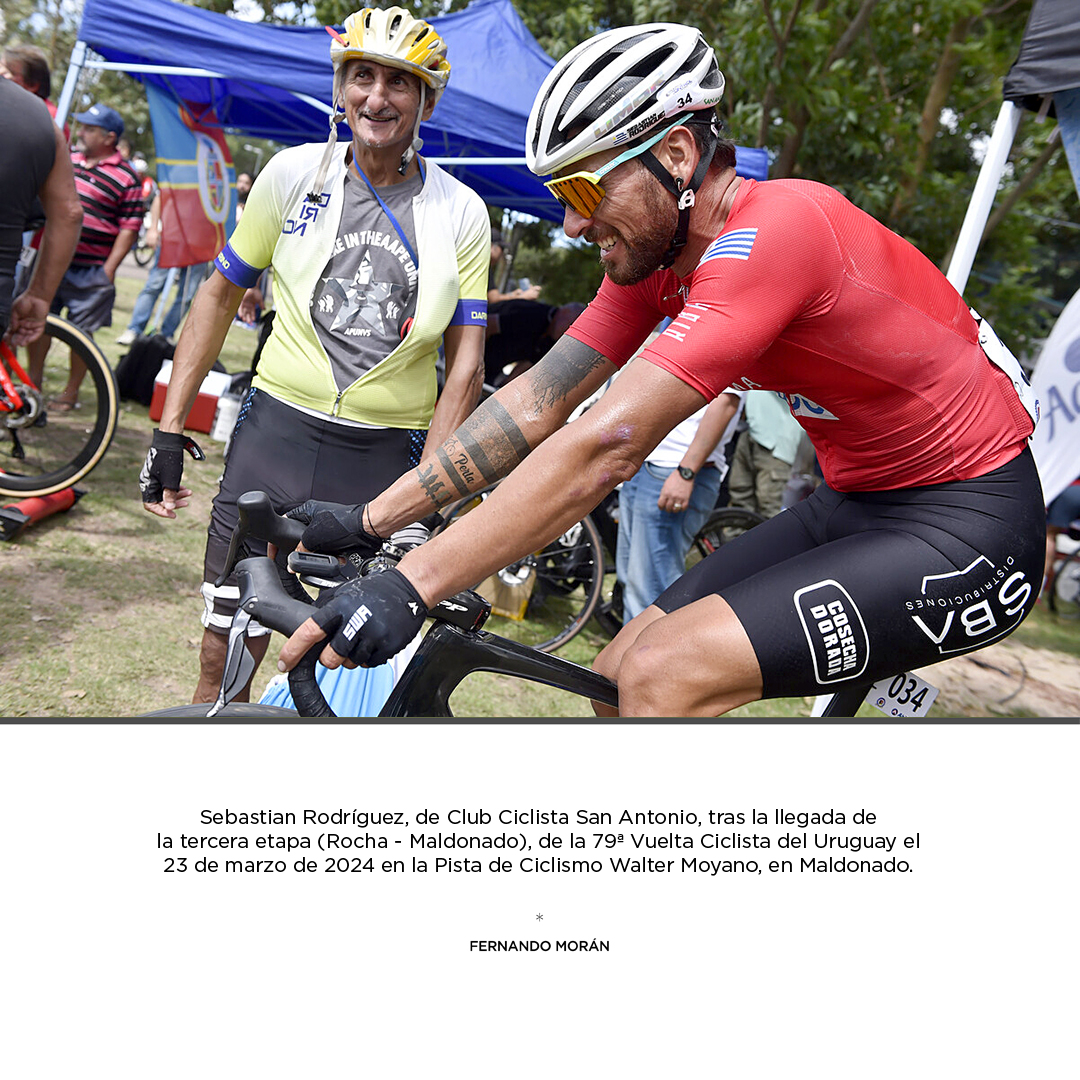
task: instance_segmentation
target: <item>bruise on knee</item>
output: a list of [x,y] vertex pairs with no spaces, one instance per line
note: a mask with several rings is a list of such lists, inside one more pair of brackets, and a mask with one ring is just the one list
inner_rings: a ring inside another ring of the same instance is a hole
[[612,641],[602,649],[593,662],[593,670],[616,682],[618,670],[627,651],[635,647],[638,638],[643,631],[655,621],[664,617],[665,613],[658,608],[652,605],[623,627]]

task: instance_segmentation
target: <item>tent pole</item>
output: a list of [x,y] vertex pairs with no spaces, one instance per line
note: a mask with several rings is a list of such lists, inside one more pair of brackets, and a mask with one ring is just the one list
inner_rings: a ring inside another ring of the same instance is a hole
[[1022,109],[1009,101],[1003,101],[954,250],[946,276],[956,289],[963,294],[983,231],[992,207],[998,184],[1021,119]]
[[79,77],[85,64],[87,49],[86,42],[77,39],[72,51],[61,95],[57,107],[56,122],[62,131],[66,121]]

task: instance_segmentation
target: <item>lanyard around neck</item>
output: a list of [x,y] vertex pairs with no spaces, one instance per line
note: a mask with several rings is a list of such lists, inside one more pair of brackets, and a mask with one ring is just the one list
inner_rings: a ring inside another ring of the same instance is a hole
[[[385,202],[380,196],[375,188],[360,168],[356,164],[354,157],[350,163],[355,172],[365,183],[391,223],[412,259],[414,266],[418,269],[419,264],[418,257],[397,220]],[[420,170],[422,184],[425,178],[423,168],[418,159],[418,166]]]

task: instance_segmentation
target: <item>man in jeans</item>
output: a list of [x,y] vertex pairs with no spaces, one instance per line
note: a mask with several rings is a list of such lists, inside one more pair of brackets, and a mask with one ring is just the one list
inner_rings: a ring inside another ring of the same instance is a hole
[[[119,112],[99,102],[73,118],[81,125],[79,136],[83,149],[72,154],[76,187],[84,213],[78,247],[53,301],[52,312],[59,315],[66,307],[68,321],[92,337],[96,329],[110,324],[115,296],[115,271],[136,241],[143,214],[140,180],[131,165],[123,159],[116,147],[125,127]],[[73,354],[67,386],[49,405],[50,411],[65,412],[77,407],[78,393],[86,368]],[[28,347],[29,375],[40,386],[51,337],[44,335]]]
[[629,622],[647,607],[682,574],[694,538],[714,510],[727,467],[726,449],[738,422],[745,391],[727,390],[679,424],[652,451],[636,474],[620,487],[616,572],[623,589],[623,620]]
[[161,247],[161,196],[159,191],[154,197],[150,211],[150,221],[147,231],[147,242],[154,250],[147,279],[135,302],[127,328],[116,340],[117,345],[130,345],[144,332],[154,312],[155,305],[164,292],[166,297],[173,280],[176,285],[175,297],[161,323],[155,328],[171,342],[190,304],[199,285],[204,280],[209,263],[201,263],[175,268],[160,267],[159,262]]

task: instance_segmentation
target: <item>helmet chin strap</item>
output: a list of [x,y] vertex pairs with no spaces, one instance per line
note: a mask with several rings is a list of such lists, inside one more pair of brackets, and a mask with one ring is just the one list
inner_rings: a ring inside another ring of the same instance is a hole
[[678,208],[678,222],[670,245],[658,267],[662,269],[670,268],[687,241],[690,213],[695,203],[695,194],[702,182],[715,152],[717,141],[717,133],[710,127],[703,152],[688,184],[680,177],[672,177],[650,150],[643,153],[640,158],[664,187],[676,197]]
[[421,119],[424,109],[426,88],[424,82],[420,79],[420,100],[411,144],[403,154],[398,169],[399,174],[404,175],[413,157],[423,147],[423,141],[419,136],[419,130]]
[[337,124],[345,119],[343,105],[339,102],[329,120],[329,135],[311,191],[306,194],[305,198],[307,202],[317,205],[321,198],[330,163],[337,140]]

